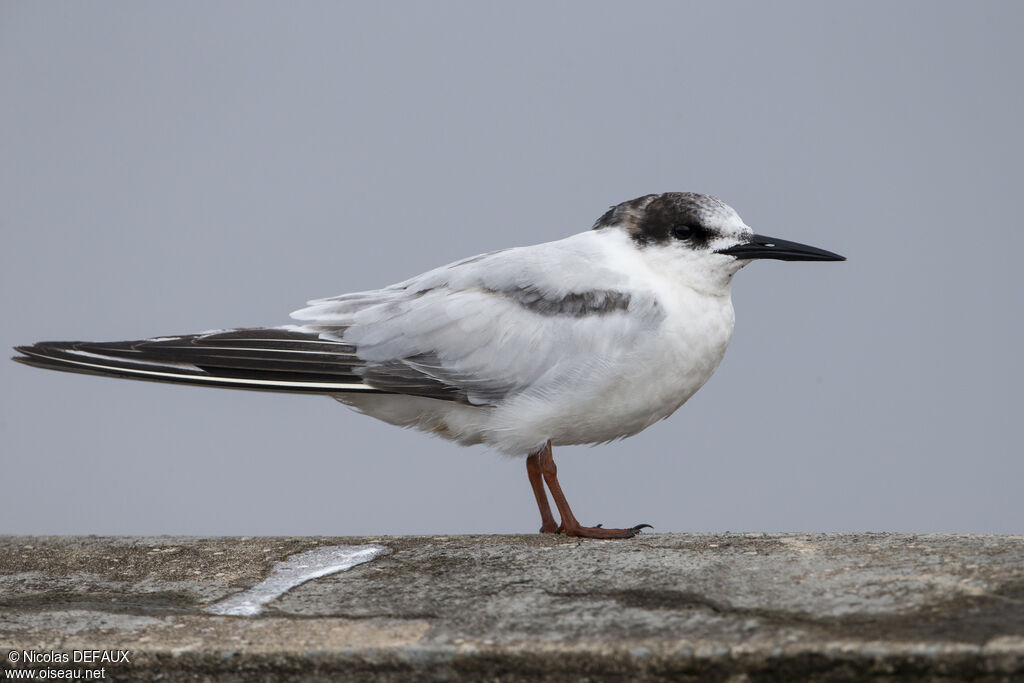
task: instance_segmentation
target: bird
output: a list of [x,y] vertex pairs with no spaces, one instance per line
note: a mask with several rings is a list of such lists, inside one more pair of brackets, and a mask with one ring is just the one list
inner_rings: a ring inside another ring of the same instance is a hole
[[[574,515],[559,482],[552,447],[604,443],[632,436],[673,414],[710,379],[723,357],[735,327],[730,285],[735,274],[752,260],[843,261],[844,256],[803,244],[755,234],[734,209],[711,195],[689,192],[648,194],[610,207],[587,231],[546,243],[502,249],[462,259],[387,287],[312,300],[291,315],[295,322],[275,327],[237,328],[116,342],[51,341],[16,347],[15,361],[39,368],[133,379],[251,390],[325,394],[362,413],[397,426],[415,429],[465,445],[483,444],[502,453],[526,458],[527,475],[541,516],[541,532],[585,538],[614,539],[634,537],[649,523],[620,528],[582,525]],[[548,501],[545,484],[560,516],[557,523]]]

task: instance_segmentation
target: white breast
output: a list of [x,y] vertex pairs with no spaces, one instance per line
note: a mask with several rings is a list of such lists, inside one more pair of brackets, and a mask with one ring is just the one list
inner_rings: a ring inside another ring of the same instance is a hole
[[601,443],[632,435],[673,413],[709,379],[722,359],[733,330],[734,317],[730,297],[685,296],[674,302],[659,331],[612,366],[594,367],[590,377],[564,383],[561,390],[520,396],[497,408],[490,417],[483,441],[509,452],[527,452],[550,439],[556,445]]
[[[606,359],[587,358],[585,374],[561,376],[559,383],[515,398],[495,409],[488,421],[482,440],[508,452],[527,452],[550,439],[556,445],[601,443],[632,435],[675,412],[711,377],[724,355],[735,324],[730,292],[731,278],[724,278],[724,285],[710,290],[694,288],[689,281],[690,271],[678,269],[670,257],[662,264],[647,257],[633,265],[619,261],[620,269],[636,269],[636,291],[652,293],[662,314],[659,326],[629,340],[630,347],[608,354]],[[606,321],[607,329],[615,330],[611,320]],[[614,332],[608,333],[609,339],[617,339]]]

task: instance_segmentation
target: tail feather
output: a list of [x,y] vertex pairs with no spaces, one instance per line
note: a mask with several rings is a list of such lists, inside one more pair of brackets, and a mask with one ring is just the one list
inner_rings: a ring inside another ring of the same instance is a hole
[[364,383],[358,371],[363,365],[352,346],[342,342],[320,339],[317,333],[291,328],[255,328],[117,342],[85,342],[75,341],[41,342],[28,346],[14,347],[21,355],[13,359],[32,366],[54,370],[156,381],[245,389],[307,393],[382,392]]

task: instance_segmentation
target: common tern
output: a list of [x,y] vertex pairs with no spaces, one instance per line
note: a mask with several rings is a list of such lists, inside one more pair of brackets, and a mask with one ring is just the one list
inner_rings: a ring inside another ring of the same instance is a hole
[[[314,300],[292,314],[297,324],[266,328],[233,329],[119,342],[44,342],[18,347],[16,361],[42,368],[129,378],[241,389],[326,394],[363,413],[395,425],[418,429],[465,445],[484,444],[505,453],[526,456],[527,472],[542,518],[541,532],[593,538],[629,538],[648,524],[624,528],[585,527],[577,521],[558,482],[552,446],[602,443],[631,436],[674,413],[709,379],[721,361],[734,329],[731,279],[750,260],[841,261],[843,256],[810,246],[754,234],[729,205],[705,194],[673,192],[647,195],[613,206],[587,231],[557,241],[490,252],[445,265],[389,287]],[[556,524],[544,488],[546,482],[562,521]]]

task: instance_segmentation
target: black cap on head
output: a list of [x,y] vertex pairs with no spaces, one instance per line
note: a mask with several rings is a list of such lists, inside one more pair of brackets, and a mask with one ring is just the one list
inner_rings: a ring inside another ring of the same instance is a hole
[[685,237],[693,247],[705,246],[718,232],[712,224],[714,217],[719,219],[736,214],[733,210],[714,196],[682,191],[647,195],[621,203],[611,208],[594,224],[593,229],[616,227],[623,228],[638,245],[665,244]]

